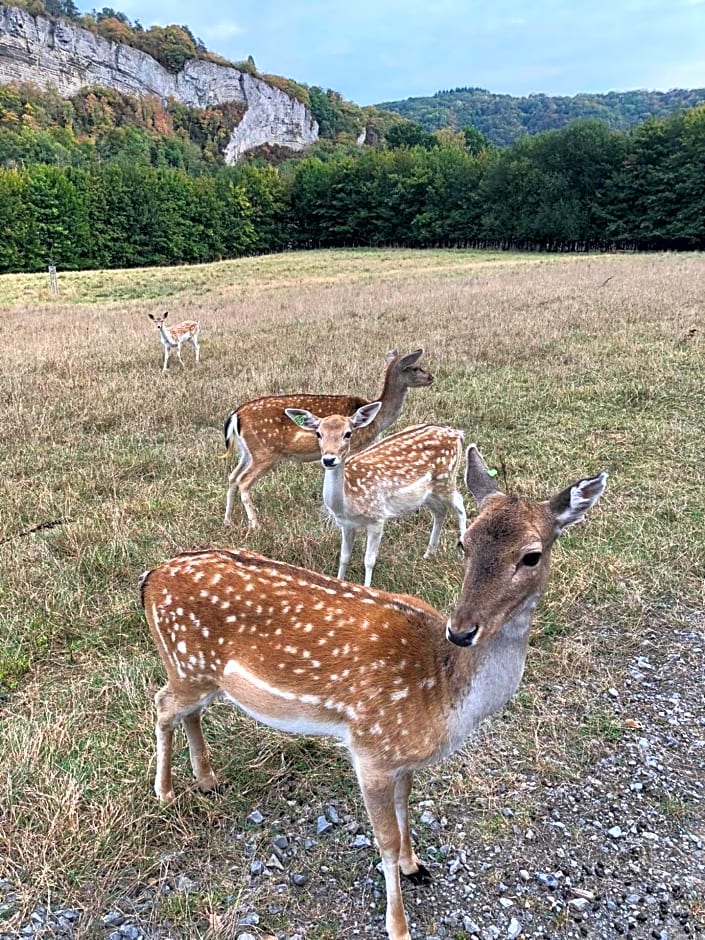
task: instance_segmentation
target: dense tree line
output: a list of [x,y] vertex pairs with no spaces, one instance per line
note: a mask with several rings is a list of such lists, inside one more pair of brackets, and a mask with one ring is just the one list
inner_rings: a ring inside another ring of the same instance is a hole
[[552,96],[538,94],[522,97],[493,93],[481,88],[467,87],[437,92],[434,96],[413,98],[379,104],[379,108],[393,111],[419,124],[428,132],[444,128],[459,129],[472,124],[497,146],[506,146],[523,136],[561,128],[576,120],[599,119],[612,129],[627,131],[651,117],[665,117],[705,103],[705,89],[673,89],[665,92],[641,90],[600,94],[580,94],[573,96]]
[[705,106],[665,120],[651,119],[629,133],[614,131],[597,121],[577,122],[564,129],[527,137],[504,149],[492,147],[476,133],[438,132],[432,139],[400,139],[395,147],[354,147],[286,161],[276,169],[256,160],[231,167],[199,164],[198,172],[165,163],[157,165],[134,149],[78,164],[27,162],[0,168],[0,272],[42,270],[50,261],[66,269],[198,262],[290,247],[378,246],[492,246],[550,250],[705,248]]

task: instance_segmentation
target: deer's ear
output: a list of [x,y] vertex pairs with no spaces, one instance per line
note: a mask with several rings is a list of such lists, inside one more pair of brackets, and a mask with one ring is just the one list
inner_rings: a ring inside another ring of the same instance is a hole
[[414,365],[423,354],[423,349],[421,348],[410,353],[401,358],[399,362],[399,368],[404,369]]
[[549,500],[548,507],[553,516],[557,536],[561,535],[566,528],[582,522],[586,514],[599,499],[606,488],[608,473],[603,471],[598,476],[581,480],[568,487]]
[[466,452],[466,466],[465,481],[467,487],[479,506],[487,496],[500,491],[475,444],[470,444]]
[[389,351],[385,354],[384,360],[386,364],[388,364],[398,357],[398,351],[396,348]]
[[286,408],[284,411],[288,418],[302,429],[310,431],[316,431],[320,425],[321,419],[304,409]]
[[350,419],[354,429],[359,429],[367,426],[374,420],[382,406],[382,401],[376,401],[364,405],[355,412]]

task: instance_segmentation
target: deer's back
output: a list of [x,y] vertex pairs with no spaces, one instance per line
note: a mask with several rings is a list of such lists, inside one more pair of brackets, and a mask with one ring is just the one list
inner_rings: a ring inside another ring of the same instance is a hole
[[378,511],[387,503],[421,503],[430,487],[451,494],[455,488],[455,480],[460,456],[463,432],[453,428],[430,425],[417,425],[398,432],[349,457],[345,466],[346,493],[353,501],[356,495],[374,494]]
[[[456,652],[445,639],[445,617],[421,600],[356,585],[244,551],[210,550],[179,555],[145,574],[141,580],[142,599],[147,619],[173,688],[188,691],[196,687],[218,688],[255,714],[278,713],[279,706],[296,720],[323,727],[344,724],[356,749],[382,747],[404,727],[416,726],[417,763],[430,760],[437,745],[437,723],[450,706],[444,697],[444,662]],[[257,708],[257,697],[266,701],[266,708]],[[379,721],[387,714],[385,734]],[[403,749],[408,761],[409,741]]]
[[293,394],[288,395],[260,397],[244,404],[236,410],[239,433],[250,449],[257,446],[264,447],[294,458],[317,459],[319,455],[318,443],[315,434],[300,429],[285,413],[285,408],[305,409],[322,418],[337,414],[351,415],[369,401],[356,396],[333,395]]

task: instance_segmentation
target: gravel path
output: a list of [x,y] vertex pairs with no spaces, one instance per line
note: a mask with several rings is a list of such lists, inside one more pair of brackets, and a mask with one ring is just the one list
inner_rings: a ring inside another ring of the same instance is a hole
[[[629,732],[604,746],[604,755],[578,779],[556,785],[527,773],[520,781],[530,807],[529,820],[515,805],[500,809],[506,823],[494,832],[476,826],[473,808],[461,801],[421,799],[411,809],[421,851],[435,879],[427,888],[405,887],[405,901],[414,940],[488,940],[522,937],[669,940],[705,936],[705,624],[702,613],[691,617],[691,627],[669,633],[666,643],[656,629],[644,636],[639,654],[628,659],[620,686],[600,692],[610,713]],[[291,815],[274,820],[252,811],[248,831],[232,834],[242,842],[249,869],[242,872],[242,892],[212,920],[213,935],[251,940],[383,936],[384,887],[367,822],[358,805],[352,813],[341,805],[303,806],[291,800]],[[177,857],[164,884],[116,901],[111,910],[99,912],[37,908],[18,931],[0,933],[2,940],[19,937],[103,937],[109,940],[160,940],[205,936],[205,929],[188,930],[155,922],[155,894],[186,895],[203,887],[179,869]],[[13,885],[0,882],[0,917],[13,911]],[[434,777],[416,795],[434,794]],[[511,766],[512,754],[500,755]]]

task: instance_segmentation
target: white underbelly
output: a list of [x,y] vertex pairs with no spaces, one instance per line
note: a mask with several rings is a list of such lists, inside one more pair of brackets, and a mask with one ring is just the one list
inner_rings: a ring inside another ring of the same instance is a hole
[[227,693],[223,691],[223,698],[231,704],[235,705],[251,717],[263,724],[282,732],[296,734],[303,734],[315,736],[331,736],[337,738],[347,745],[349,740],[349,732],[346,724],[332,720],[322,721],[309,716],[298,715],[294,713],[289,717],[279,716],[275,718],[261,714],[249,707],[245,706]]

